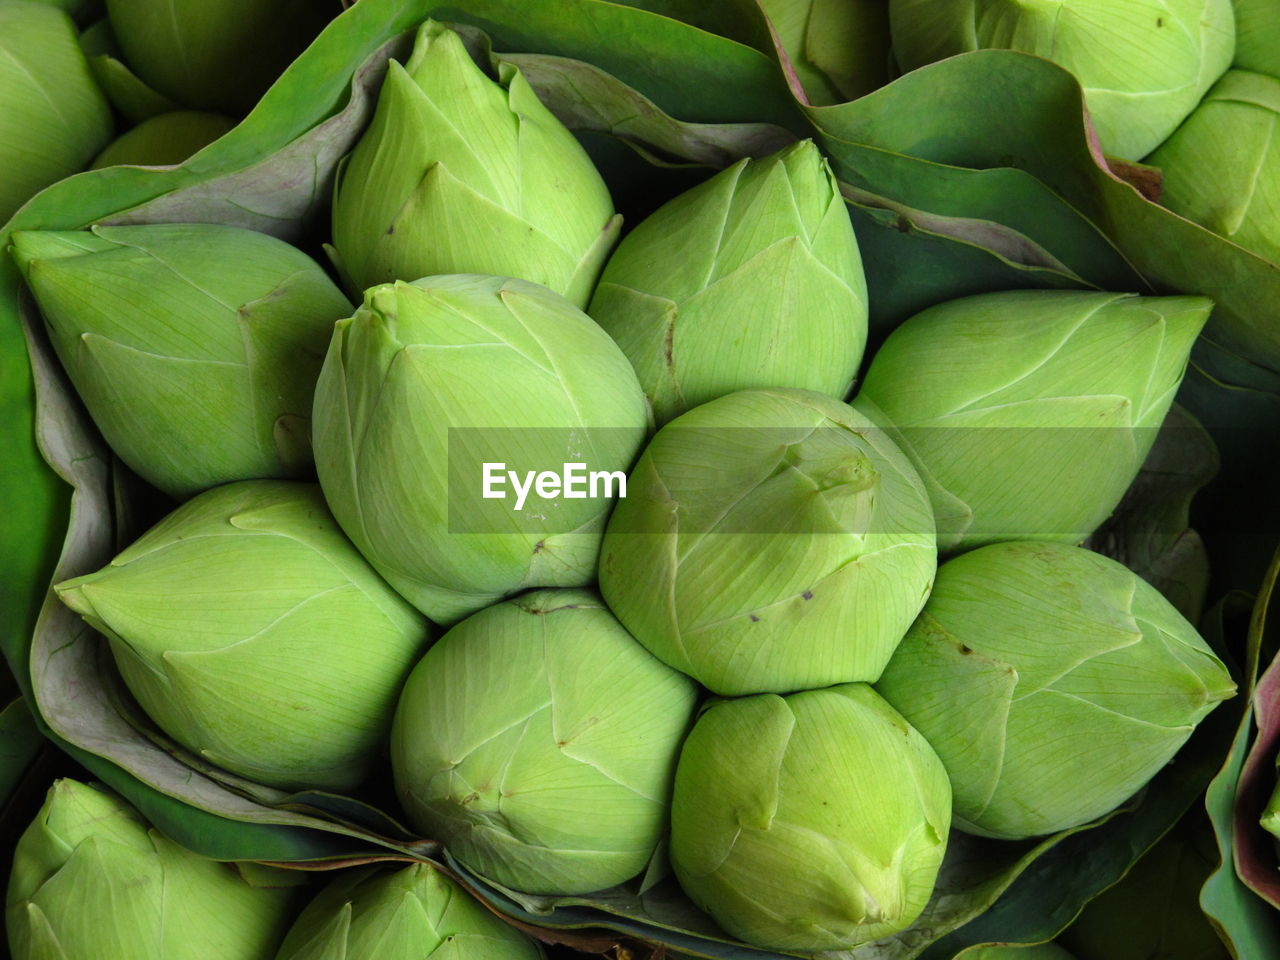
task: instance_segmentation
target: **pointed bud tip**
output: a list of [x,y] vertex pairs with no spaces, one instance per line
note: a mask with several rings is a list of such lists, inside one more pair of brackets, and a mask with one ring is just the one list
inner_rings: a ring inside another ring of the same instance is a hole
[[93,616],[96,612],[93,602],[86,589],[98,574],[89,574],[55,584],[53,588],[62,603],[78,615],[84,617]]

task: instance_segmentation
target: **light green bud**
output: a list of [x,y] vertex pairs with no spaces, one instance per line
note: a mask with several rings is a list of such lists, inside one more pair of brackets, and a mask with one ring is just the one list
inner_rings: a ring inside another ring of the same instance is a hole
[[1192,346],[1213,305],[1206,297],[1142,297],[1110,293],[1036,290],[982,294],[936,305],[909,319],[890,335],[873,359],[854,406],[879,422],[889,423],[930,489],[936,517],[939,550],[961,549],[999,540],[1054,540],[1078,544],[1112,513],[1140,469],[1180,385]]
[[307,477],[312,471],[309,418],[314,386],[335,321],[351,312],[350,304],[316,262],[283,241],[245,229],[210,224],[169,224],[94,228],[90,231],[15,232],[12,251],[47,321],[54,347],[91,416],[115,453],[142,478],[180,499],[225,482],[262,477]]
[[1013,49],[1050,59],[1075,74],[1084,90],[1087,106],[1104,153],[1130,160],[1140,160],[1172,133],[1231,62],[1236,34],[1230,0],[890,0],[890,20],[895,57],[905,71],[967,51],[985,48]]
[[65,12],[52,4],[27,0],[1,0],[0,5],[0,225],[6,222],[28,199],[48,185],[83,169],[111,137],[112,123],[109,105],[92,77],[73,24]]
[[607,188],[582,146],[539,100],[518,69],[509,63],[500,63],[495,83],[474,63],[458,35],[430,19],[421,26],[412,55],[404,66],[390,62],[373,120],[338,175],[333,212],[334,255],[356,290],[395,280],[410,281],[439,274],[474,273],[516,277],[545,285],[583,308],[620,228]]
[[628,234],[607,264],[588,312],[622,346],[653,404],[658,424],[719,396],[750,387],[791,387],[809,389],[844,399],[862,359],[867,333],[867,294],[858,247],[839,188],[824,158],[811,141],[803,141],[762,160],[742,160],[663,206]]
[[950,790],[943,766],[924,738],[864,683],[855,683],[781,697],[770,694],[715,703],[698,719],[681,753],[673,797],[670,858],[683,889],[731,935],[757,947],[791,951],[838,950],[885,937],[911,924],[930,898],[947,843],[950,815]]
[[969,832],[1009,839],[1047,834],[1082,824],[1111,810],[1133,794],[1170,760],[1205,715],[1235,691],[1228,671],[1192,627],[1157,590],[1117,562],[1081,548],[1052,543],[999,543],[971,551],[943,564],[928,602],[882,676],[876,688],[927,738],[945,764],[953,785],[956,825]]
[[424,960],[437,956],[454,960],[542,960],[544,954],[538,943],[497,917],[454,882],[427,864],[416,864],[393,871],[377,868],[343,870],[303,911],[286,937],[274,960]]
[[169,165],[181,163],[231,129],[235,124],[234,120],[220,115],[190,111],[176,111],[149,118],[116,139],[101,152],[91,165],[93,169],[116,165]]
[[[320,482],[335,516],[363,554],[401,594],[435,621],[447,624],[529,586],[581,586],[593,582],[603,524],[614,501],[601,485],[587,497],[521,496],[509,485],[485,485],[484,463],[498,464],[514,473],[552,472],[574,461],[600,473],[626,471],[642,445],[649,420],[644,398],[631,367],[617,346],[591,319],[554,292],[524,281],[474,275],[455,275],[380,286],[366,292],[364,305],[353,318],[339,322],[316,390],[315,445]],[[486,488],[503,497],[485,497]]]
[[61,600],[106,636],[125,683],[156,724],[175,740],[215,764],[257,782],[286,789],[348,790],[360,784],[375,763],[389,729],[400,686],[426,643],[427,623],[374,573],[337,528],[315,485],[263,480],[238,483],[210,490],[178,508],[101,570],[55,585]]
[[932,516],[926,492],[909,462],[882,430],[840,401],[809,391],[770,389],[737,392],[697,407],[668,424],[652,440],[630,476],[628,493],[611,516],[601,555],[600,588],[608,604],[628,630],[660,659],[722,695],[791,691],[877,677],[927,597],[936,566]]
[[1274,0],[1233,0],[1236,30],[1236,45],[1233,66],[1243,69],[1280,77],[1280,17]]
[[296,56],[302,52],[324,25],[341,11],[337,4],[309,0],[105,0],[111,26],[130,66],[146,84],[185,107],[237,115],[245,114]]
[[134,809],[103,789],[64,779],[55,781],[40,812],[21,837],[15,850],[6,903],[8,938],[14,960],[204,960],[258,960],[270,956],[288,927],[294,891],[288,887],[260,887],[246,882],[233,866],[202,858],[173,843],[143,821]]
[[469,867],[500,884],[531,893],[583,893],[616,885],[644,870],[666,828],[669,798],[680,742],[689,727],[697,696],[695,685],[651,656],[631,638],[593,593],[580,590],[542,590],[487,608],[454,627],[431,648],[407,680],[396,715],[391,750],[397,791],[410,820]]
[[1187,120],[1148,160],[1164,170],[1162,203],[1172,211],[1194,221],[1273,262],[1280,262],[1280,154],[1275,145],[1274,129],[1280,120],[1280,79],[1235,69],[1224,76]]
[[95,79],[110,103],[129,125],[138,124],[160,114],[181,111],[181,106],[148,86],[123,62],[123,55],[111,30],[110,22],[104,17],[85,29],[80,36],[80,44]]

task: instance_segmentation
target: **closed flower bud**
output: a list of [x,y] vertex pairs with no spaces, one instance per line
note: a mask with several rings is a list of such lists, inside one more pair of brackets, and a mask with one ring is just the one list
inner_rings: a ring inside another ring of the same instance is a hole
[[1233,0],[1236,28],[1236,46],[1233,67],[1280,77],[1280,22],[1273,0]]
[[584,307],[620,227],[607,188],[581,145],[538,99],[516,67],[502,63],[495,83],[474,63],[457,34],[433,21],[425,22],[408,63],[390,62],[373,121],[338,175],[333,212],[333,242],[340,265],[356,290],[395,280],[411,281],[438,274],[473,273],[517,277],[547,286]]
[[224,116],[193,111],[173,111],[147,119],[113,141],[93,162],[92,169],[116,165],[171,165],[181,163],[234,127],[234,121]]
[[911,318],[892,333],[874,357],[854,406],[880,422],[890,424],[929,487],[936,516],[939,550],[962,549],[998,540],[1055,540],[1078,543],[1110,515],[1140,469],[1180,385],[1192,346],[1213,305],[1204,297],[1147,297],[1095,292],[1017,291],[978,295],[936,305]]
[[894,55],[905,71],[954,55],[981,48],[1007,48],[1051,59],[1074,74],[1082,85],[1095,130],[1104,152],[1129,160],[1140,160],[1172,133],[1231,62],[1236,34],[1230,0],[987,0],[983,2],[948,0],[889,0]]
[[339,10],[336,4],[315,0],[105,0],[111,26],[130,66],[146,84],[185,107],[240,115],[246,113],[285,68]]
[[1083,824],[1115,808],[1143,786],[1181,747],[1199,721],[1236,689],[1227,670],[1194,629],[1156,589],[1113,560],[1080,548],[1052,543],[1000,543],[965,553],[942,566],[926,607],[890,662],[876,689],[926,737],[944,763],[952,781],[956,825],[969,832],[1009,839],[1047,834]]
[[92,77],[70,17],[55,5],[29,0],[8,0],[0,5],[0,225],[6,222],[28,199],[48,185],[83,169],[112,136],[111,108]]
[[91,231],[19,232],[13,236],[13,253],[47,321],[54,346],[82,400],[113,451],[142,478],[179,499],[226,482],[263,477],[305,477],[312,472],[309,419],[314,386],[335,321],[350,313],[350,304],[315,261],[281,240],[241,228],[207,224],[169,224],[95,228]]
[[694,406],[736,390],[754,387],[808,388],[843,400],[859,367],[866,339],[867,295],[857,243],[839,188],[825,160],[811,141],[804,141],[763,160],[743,160],[671,201],[636,227],[623,241],[607,265],[588,311],[623,348],[652,402],[660,424]]
[[231,865],[208,860],[184,849],[149,827],[132,807],[104,789],[66,779],[55,781],[41,810],[17,843],[7,894],[6,923],[13,960],[154,960],[258,960],[271,955],[287,928],[293,897],[291,886],[267,887],[250,885]]
[[681,740],[688,728],[697,697],[695,685],[651,656],[633,640],[593,593],[579,590],[541,590],[483,610],[454,627],[430,649],[406,682],[393,729],[392,758],[398,794],[412,822],[473,870],[504,885],[531,893],[583,893],[619,884],[645,869],[665,830],[672,779]]
[[438,870],[424,864],[416,864],[391,871],[377,867],[344,870],[310,902],[291,928],[274,960],[427,960],[437,955],[455,960],[541,960],[544,952],[536,942],[501,920]]
[[950,818],[950,791],[945,770],[928,743],[866,684],[856,683],[780,696],[769,694],[715,703],[699,718],[681,753],[672,808],[671,863],[682,886],[728,933],[757,947],[800,952],[839,950],[885,937],[911,924],[929,900],[946,847]]
[[601,593],[624,625],[655,655],[721,695],[790,691],[876,678],[925,601],[936,565],[932,516],[926,492],[908,460],[881,429],[838,400],[805,390],[744,390],[697,407],[668,424],[653,438],[630,476],[628,494],[611,516],[601,556]]
[[401,684],[426,643],[427,623],[376,575],[335,525],[314,485],[274,481],[248,481],[213,489],[181,506],[101,570],[56,585],[60,599],[106,636],[126,685],[159,727],[184,746],[225,769],[261,783],[286,789],[348,790],[358,785],[377,761],[390,724]]
[[354,317],[339,323],[317,387],[314,412],[317,468],[325,496],[340,524],[377,570],[406,598],[436,622],[448,624],[527,586],[583,586],[593,581],[604,522],[614,501],[602,485],[578,497],[520,495],[507,480],[552,473],[571,463],[621,479],[641,448],[649,417],[634,372],[616,345],[591,319],[552,291],[520,280],[460,274],[372,288]]
[[1161,202],[1170,210],[1196,222],[1273,262],[1280,262],[1280,157],[1273,146],[1274,128],[1280,120],[1280,79],[1235,69],[1224,76],[1180,128],[1148,160],[1162,169],[1164,176]]

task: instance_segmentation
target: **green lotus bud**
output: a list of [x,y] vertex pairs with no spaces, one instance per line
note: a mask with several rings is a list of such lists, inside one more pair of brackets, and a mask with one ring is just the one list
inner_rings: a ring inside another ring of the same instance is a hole
[[131,124],[138,124],[157,115],[182,110],[178,104],[146,85],[123,61],[123,57],[108,20],[104,17],[82,31],[80,43],[94,78],[112,106]]
[[1050,59],[1077,75],[1099,140],[1104,152],[1129,160],[1140,160],[1172,133],[1231,62],[1236,35],[1230,0],[889,0],[893,48],[899,64],[906,71],[959,53],[982,48],[1008,48]]
[[224,134],[235,125],[235,121],[223,116],[193,111],[177,111],[159,115],[144,121],[113,141],[93,162],[92,169],[116,165],[169,165],[181,163]]
[[1175,754],[1202,718],[1235,690],[1228,671],[1187,621],[1154,588],[1115,561],[1084,549],[1055,543],[999,543],[966,553],[941,566],[930,600],[879,680],[878,690],[930,741],[952,777],[956,826],[973,833],[1011,839],[1051,833],[1085,823],[1116,807],[1140,788]]
[[1280,157],[1272,147],[1273,131],[1280,113],[1280,79],[1235,69],[1224,76],[1182,126],[1149,159],[1164,170],[1162,203],[1169,209],[1196,222],[1271,261],[1280,263]]
[[3,0],[0,4],[0,225],[7,221],[18,208],[44,187],[84,168],[111,137],[112,123],[109,105],[95,83],[79,45],[73,23],[65,12],[53,5],[32,0]]
[[672,421],[654,437],[629,478],[629,491],[611,516],[601,555],[600,588],[608,604],[628,630],[659,658],[721,695],[791,691],[877,677],[927,597],[936,565],[932,517],[926,492],[907,459],[880,430],[843,402],[809,391],[772,389],[739,392],[709,402]]
[[147,85],[186,107],[236,115],[244,115],[289,64],[339,10],[336,4],[305,0],[105,0],[111,26],[128,62]]
[[[391,585],[437,623],[451,623],[520,589],[533,586],[577,586],[592,583],[605,519],[645,436],[649,416],[634,372],[614,342],[589,318],[552,291],[523,281],[474,275],[456,275],[385,285],[367,291],[364,305],[353,318],[339,322],[317,388],[314,412],[317,467],[326,498],[345,531]],[[570,497],[569,464],[604,476]],[[563,470],[566,496],[532,482]]]
[[53,783],[43,807],[17,843],[8,889],[6,915],[9,943],[14,960],[208,960],[258,960],[270,956],[288,927],[293,890],[288,887],[256,887],[245,881],[233,866],[205,859],[178,846],[147,825],[131,807],[105,790],[64,778]]
[[179,507],[101,570],[55,585],[61,600],[107,637],[125,683],[157,725],[179,743],[235,774],[283,789],[351,789],[361,782],[375,762],[388,731],[401,684],[424,647],[426,623],[378,577],[337,528],[315,485],[258,479],[216,488]]
[[350,314],[350,304],[314,260],[280,240],[245,229],[208,224],[96,227],[91,231],[14,233],[12,251],[49,325],[53,345],[89,412],[114,451],[136,474],[179,499],[225,482],[258,477],[304,477],[312,472],[309,417],[314,386],[335,320]]
[[1233,0],[1235,14],[1236,42],[1234,67],[1280,77],[1280,22],[1274,0]]
[[547,286],[584,307],[620,227],[607,188],[581,145],[538,99],[520,72],[511,63],[500,63],[496,84],[474,63],[456,33],[428,19],[419,30],[412,55],[405,65],[390,62],[373,120],[338,176],[333,209],[334,255],[357,290],[393,280],[409,281],[438,274],[475,273],[517,277]]
[[632,639],[593,593],[580,590],[539,590],[483,610],[454,627],[429,650],[405,684],[392,732],[392,759],[397,791],[411,821],[465,864],[492,880],[529,893],[583,893],[619,884],[646,868],[666,828],[669,795],[680,743],[689,726],[697,695],[694,683],[654,659]]
[[499,918],[432,866],[420,863],[392,871],[376,868],[345,870],[311,901],[289,932],[275,960],[361,960],[425,960],[436,955],[464,960],[540,960],[544,955],[540,945]]
[[843,399],[859,367],[866,340],[867,294],[856,240],[839,188],[824,158],[811,141],[802,141],[760,161],[743,160],[663,206],[631,232],[608,263],[588,312],[623,347],[651,401],[660,424],[696,405],[737,390],[752,387],[792,387],[810,389]]
[[909,319],[892,333],[874,357],[854,406],[875,420],[895,425],[895,436],[912,457],[933,498],[940,550],[965,548],[1000,540],[1036,539],[1078,543],[1109,516],[1140,469],[1181,381],[1191,348],[1213,305],[1204,297],[1149,297],[1078,291],[1014,291],[973,296],[936,305]]
[[715,703],[698,719],[681,753],[672,804],[670,859],[682,888],[730,934],[758,947],[790,951],[839,950],[884,937],[911,924],[931,896],[947,841],[950,817],[950,791],[943,766],[926,741],[866,684],[855,683],[781,697],[769,694]]

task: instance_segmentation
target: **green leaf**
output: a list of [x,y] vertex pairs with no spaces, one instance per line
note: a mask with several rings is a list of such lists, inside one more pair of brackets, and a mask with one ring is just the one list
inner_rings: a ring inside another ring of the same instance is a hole
[[[1234,848],[1237,841],[1233,819],[1237,798],[1237,787],[1253,727],[1253,709],[1246,709],[1241,717],[1227,757],[1208,787],[1204,802],[1214,828],[1220,862],[1201,890],[1200,904],[1238,960],[1265,960],[1280,954],[1280,922],[1270,905],[1250,890],[1242,881],[1236,870]],[[1248,707],[1255,695],[1260,651],[1266,634],[1275,632],[1268,618],[1269,606],[1280,570],[1280,553],[1277,553],[1252,605],[1247,597],[1237,593],[1229,594],[1214,612],[1208,625],[1221,624],[1224,631],[1235,623],[1240,613],[1252,607],[1245,643],[1242,695]]]
[[1220,304],[1207,332],[1214,341],[1273,370],[1280,370],[1280,326],[1271,321],[1271,306],[1280,296],[1280,268],[1153,203],[1110,170],[1085,128],[1082,89],[1070,73],[1045,60],[1008,50],[978,50],[925,66],[848,105],[809,108],[808,113],[823,136],[937,163],[982,170],[1013,166],[1030,174],[1104,232],[1114,246],[1154,288],[1194,292],[1212,297]]
[[0,808],[8,803],[22,780],[24,774],[47,743],[41,734],[24,700],[18,698],[9,703],[0,713]]

